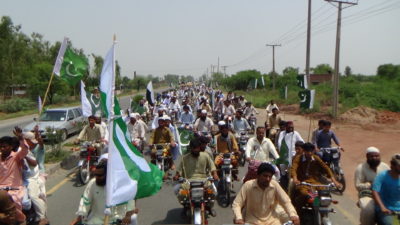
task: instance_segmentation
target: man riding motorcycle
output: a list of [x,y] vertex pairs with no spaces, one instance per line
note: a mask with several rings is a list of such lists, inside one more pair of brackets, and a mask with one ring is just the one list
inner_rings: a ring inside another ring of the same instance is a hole
[[358,165],[356,169],[354,178],[355,182],[355,186],[358,192],[359,197],[359,201],[357,203],[360,209],[360,225],[375,225],[375,204],[372,198],[372,185],[377,174],[390,169],[389,166],[380,160],[380,151],[375,147],[368,147],[366,150],[366,155],[367,161]]
[[[234,214],[234,224],[261,224],[278,225],[283,224],[279,217],[280,212],[278,212],[277,208],[278,204],[282,206],[284,210],[280,210],[286,212],[295,225],[299,225],[300,221],[295,209],[292,204],[290,199],[283,189],[280,187],[279,183],[273,180],[272,178],[275,172],[274,167],[268,163],[263,163],[258,167],[257,174],[257,179],[251,180],[245,183],[241,188],[232,205],[232,209]],[[244,209],[244,215],[241,213]]]
[[[78,210],[76,214],[77,218],[72,221],[69,225],[74,225],[78,223],[91,224],[104,224],[104,220],[105,216],[104,214],[106,207],[106,187],[105,189],[107,178],[107,160],[101,162],[96,166],[96,170],[94,172],[95,177],[88,183],[82,196],[80,201]],[[136,215],[138,211],[135,207],[135,200],[131,200],[126,203],[113,207],[113,212],[109,219],[110,219],[110,222],[115,222],[119,218],[123,218],[121,224],[126,225],[136,224]]]
[[180,117],[179,121],[182,123],[182,127],[183,127],[187,124],[191,128],[193,127],[194,117],[190,110],[189,106],[188,105],[184,105],[186,106],[183,106],[183,112]]
[[249,124],[246,119],[242,117],[243,113],[244,112],[240,109],[236,111],[236,115],[234,120],[233,121],[233,128],[235,132],[235,133],[240,134],[241,131],[249,131],[251,128]]
[[[294,184],[298,185],[302,182],[306,182],[312,184],[320,184],[320,178],[322,173],[327,174],[328,178],[330,178],[337,188],[342,185],[336,181],[332,172],[328,166],[316,155],[314,154],[315,150],[315,146],[310,143],[304,143],[302,149],[303,147],[303,154],[296,156],[293,160],[292,166],[290,172]],[[309,191],[311,190],[309,186],[300,185],[296,187],[296,197],[294,201],[297,209],[300,210],[302,206],[304,206],[309,197]]]
[[239,151],[239,147],[235,137],[229,130],[228,125],[223,122],[219,122],[218,124],[220,133],[215,137],[216,139],[216,143],[217,151],[218,155],[215,158],[215,165],[219,165],[223,158],[223,154],[226,153],[233,153],[232,160],[232,175],[234,179],[238,181],[238,162],[237,160],[240,153]]
[[[167,124],[165,121],[166,117],[160,117],[162,118],[158,118],[158,122],[159,126],[151,133],[149,140],[149,146],[151,147],[156,144],[164,144],[169,143],[171,148],[174,148],[176,145],[174,136],[170,129],[167,126],[166,128]],[[156,153],[152,148],[151,157],[151,161],[154,165],[156,162]],[[174,160],[173,162],[172,157],[170,161],[171,169],[173,170],[175,169]],[[169,153],[170,155],[171,153],[171,149],[168,149]],[[167,177],[167,172],[166,175]]]
[[195,132],[211,132],[212,128],[212,127],[214,124],[212,120],[208,117],[207,116],[207,112],[206,110],[202,110],[200,116],[200,118],[196,120],[196,121],[193,128]]
[[224,115],[224,119],[227,119],[228,116],[234,116],[234,115],[236,111],[233,105],[231,105],[231,101],[229,100],[225,100],[224,102],[224,106],[222,110],[222,114]]
[[244,116],[248,121],[249,119],[252,114],[255,115],[260,113],[256,110],[256,109],[252,104],[252,102],[246,102],[246,106],[243,112]]
[[[263,127],[257,127],[256,132],[256,137],[253,137],[248,140],[246,147],[246,160],[248,161],[252,160],[256,160],[264,162],[271,162],[279,158],[279,155],[270,139],[269,139],[264,136],[265,128]],[[274,158],[270,158],[270,155],[274,156],[272,157]]]
[[[193,139],[190,143],[190,152],[183,156],[181,162],[177,168],[176,174],[173,179],[178,180],[180,176],[189,180],[193,180],[206,179],[211,174],[214,180],[216,181],[220,180],[217,174],[216,168],[210,156],[206,153],[201,151],[201,142],[197,139]],[[190,186],[185,183],[181,184],[178,184],[174,189],[177,196],[180,201],[185,197],[178,194],[180,189],[184,189],[189,190]],[[210,200],[209,205],[206,206],[211,215],[216,216],[216,212],[212,209],[213,205]],[[216,193],[216,189],[210,181],[206,185],[208,189],[212,189],[215,194],[211,197],[215,197]]]
[[92,115],[88,117],[89,124],[85,126],[81,132],[80,133],[78,137],[75,141],[75,143],[79,143],[82,139],[83,140],[91,142],[95,142],[94,147],[96,148],[97,152],[97,156],[101,155],[102,153],[103,144],[101,143],[105,142],[105,133],[101,125],[97,124],[96,123],[96,117]]
[[141,123],[137,121],[137,116],[140,114],[136,113],[131,113],[130,116],[130,121],[127,126],[130,134],[131,136],[131,141],[133,145],[137,147],[140,151],[143,151],[143,144],[145,140],[146,129],[145,128]]
[[[378,225],[393,225],[395,221],[395,217],[397,217],[397,222],[399,222],[400,208],[400,154],[396,154],[391,158],[390,165],[390,170],[383,171],[376,176],[373,184],[372,191],[373,198],[375,202],[375,217],[377,221]],[[393,215],[395,213],[398,215]]]
[[268,121],[266,122],[265,126],[267,130],[268,137],[273,141],[275,141],[276,135],[279,128],[279,124],[282,120],[280,114],[279,116],[279,111],[277,108],[273,108],[272,111],[272,115],[268,117]]

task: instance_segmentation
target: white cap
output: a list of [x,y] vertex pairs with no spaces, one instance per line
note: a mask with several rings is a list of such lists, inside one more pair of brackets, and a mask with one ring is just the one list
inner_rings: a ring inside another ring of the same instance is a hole
[[200,112],[203,114],[207,114],[207,110],[204,110],[204,109]]
[[164,120],[171,120],[171,118],[167,115],[165,115],[163,116]]
[[367,155],[369,153],[380,153],[379,149],[375,147],[371,146],[372,147],[368,147],[366,150]]
[[32,132],[24,132],[23,134],[23,138],[26,139],[30,140],[32,143],[36,144],[38,143],[36,139],[35,138],[35,134]]
[[140,114],[136,113],[131,113],[130,116],[132,118],[138,118],[136,117]]
[[222,120],[218,122],[218,126],[225,126],[226,125],[225,121]]

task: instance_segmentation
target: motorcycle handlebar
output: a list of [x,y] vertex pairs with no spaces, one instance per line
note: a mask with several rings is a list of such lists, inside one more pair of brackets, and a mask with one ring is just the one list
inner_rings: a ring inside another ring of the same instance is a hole
[[326,185],[320,184],[313,184],[305,182],[301,182],[301,183],[297,185],[302,185],[306,186],[315,187],[332,188],[336,186],[332,183]]
[[15,190],[19,190],[19,188],[6,186],[7,187],[0,187],[0,190],[3,190],[8,192],[9,191]]

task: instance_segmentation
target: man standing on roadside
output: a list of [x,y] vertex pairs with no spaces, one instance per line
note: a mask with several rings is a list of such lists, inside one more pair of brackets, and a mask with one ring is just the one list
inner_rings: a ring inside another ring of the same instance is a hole
[[390,169],[388,165],[380,161],[380,151],[375,147],[368,147],[366,150],[366,155],[367,161],[358,165],[356,169],[354,180],[355,186],[358,192],[359,197],[359,201],[357,203],[361,210],[360,213],[360,225],[375,225],[375,215],[374,211],[376,207],[372,198],[372,185],[376,175],[382,172]]

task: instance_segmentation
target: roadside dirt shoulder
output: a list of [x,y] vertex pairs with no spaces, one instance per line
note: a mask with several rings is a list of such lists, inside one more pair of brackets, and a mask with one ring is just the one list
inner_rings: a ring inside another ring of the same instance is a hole
[[[342,155],[341,163],[345,172],[345,176],[347,184],[345,195],[349,196],[353,201],[357,201],[357,192],[354,186],[354,173],[357,165],[366,161],[365,149],[370,146],[374,146],[380,149],[381,153],[381,160],[389,165],[390,158],[395,154],[400,152],[399,148],[400,144],[400,127],[393,124],[399,124],[397,120],[390,124],[364,123],[365,124],[348,123],[344,121],[337,121],[332,123],[332,129],[337,135],[341,144],[345,151]],[[290,120],[294,122],[295,129],[299,132],[305,141],[311,141],[311,133],[317,126],[318,119],[311,119],[305,116],[282,112],[281,115],[284,120]],[[259,118],[265,120],[266,116],[265,109],[258,109],[260,113]]]

